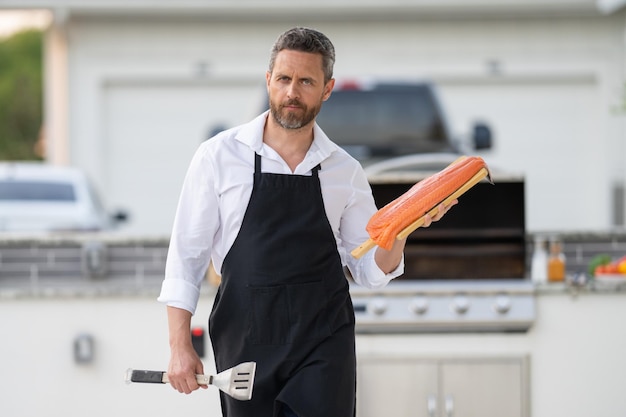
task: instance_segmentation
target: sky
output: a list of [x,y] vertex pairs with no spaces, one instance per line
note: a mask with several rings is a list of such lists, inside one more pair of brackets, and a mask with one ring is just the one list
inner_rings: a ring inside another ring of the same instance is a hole
[[48,24],[51,18],[49,12],[45,10],[0,10],[0,37],[6,37],[17,31],[27,28],[43,28]]

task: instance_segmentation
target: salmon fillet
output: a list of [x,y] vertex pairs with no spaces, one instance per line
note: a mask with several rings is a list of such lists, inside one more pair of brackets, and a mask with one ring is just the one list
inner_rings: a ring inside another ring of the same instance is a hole
[[388,250],[392,248],[394,241],[399,234],[413,223],[454,193],[484,169],[488,173],[487,165],[481,157],[462,157],[441,171],[418,182],[402,195],[382,208],[372,216],[366,227],[371,240],[377,245]]

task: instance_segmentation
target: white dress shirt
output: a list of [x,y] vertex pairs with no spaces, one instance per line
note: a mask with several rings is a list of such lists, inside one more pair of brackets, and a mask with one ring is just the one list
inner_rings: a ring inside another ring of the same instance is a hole
[[392,273],[385,274],[374,261],[374,249],[357,260],[349,253],[369,238],[365,228],[369,219],[377,211],[368,181],[359,163],[328,138],[319,126],[315,125],[313,142],[304,159],[293,172],[279,155],[271,148],[263,143],[263,133],[268,111],[250,122],[220,133],[202,144],[196,152],[189,166],[181,192],[168,251],[164,280],[158,300],[172,306],[195,312],[203,279],[210,261],[219,274],[224,259],[238,235],[253,188],[254,156],[255,152],[262,156],[262,171],[279,174],[311,175],[311,169],[321,163],[319,175],[326,214],[332,229],[343,265],[348,267],[355,282],[369,288],[381,287],[404,272],[404,259]]

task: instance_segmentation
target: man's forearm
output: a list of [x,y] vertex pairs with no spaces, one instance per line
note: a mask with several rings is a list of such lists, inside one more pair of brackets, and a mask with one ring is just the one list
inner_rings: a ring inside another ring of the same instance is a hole
[[[199,387],[194,374],[203,374],[203,364],[194,349],[191,340],[191,312],[186,310],[168,306],[167,308],[169,332],[169,340],[171,352],[171,356],[168,371],[168,376],[172,387],[182,393],[188,394]],[[206,388],[206,384],[201,387]]]
[[190,331],[192,314],[186,310],[169,306],[167,308],[170,347],[174,348],[186,345],[191,343],[191,338]]
[[401,261],[404,249],[406,243],[406,239],[401,240],[395,240],[392,249],[388,251],[380,247],[376,247],[375,259],[376,263],[381,270],[386,274],[387,274],[393,271],[397,268]]

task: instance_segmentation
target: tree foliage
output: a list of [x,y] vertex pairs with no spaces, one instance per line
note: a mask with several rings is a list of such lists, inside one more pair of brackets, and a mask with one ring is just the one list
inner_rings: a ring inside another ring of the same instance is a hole
[[0,160],[19,160],[40,159],[37,155],[34,148],[42,125],[43,101],[43,75],[42,66],[43,54],[42,50],[43,36],[41,30],[26,30],[0,40]]

